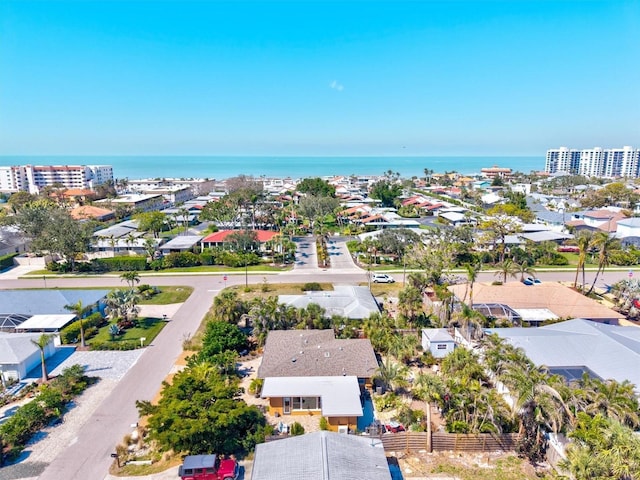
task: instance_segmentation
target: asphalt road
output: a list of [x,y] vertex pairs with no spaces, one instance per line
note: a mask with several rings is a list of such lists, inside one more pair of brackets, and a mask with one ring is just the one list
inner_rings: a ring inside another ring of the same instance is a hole
[[[111,394],[98,408],[76,439],[72,441],[64,453],[51,463],[39,479],[45,480],[104,479],[112,460],[110,454],[114,452],[115,446],[130,429],[130,425],[138,420],[135,400],[152,400],[163,380],[170,371],[182,350],[182,342],[186,337],[195,333],[203,317],[210,307],[216,293],[226,285],[244,284],[244,273],[229,275],[227,282],[223,282],[223,274],[143,276],[143,281],[152,285],[186,285],[194,287],[194,292],[173,317],[169,323],[115,388]],[[366,283],[366,272],[353,267],[340,269],[340,273],[320,270],[305,262],[307,268],[297,268],[293,271],[267,275],[270,283],[288,283],[307,282],[312,275],[314,281],[321,281],[341,283]],[[46,278],[47,288],[82,287],[120,287],[124,285],[118,276],[110,277]],[[19,288],[44,288],[44,279],[0,279],[0,289]],[[557,272],[538,272],[537,277],[544,281],[574,281],[575,271]],[[597,286],[614,283],[618,280],[628,278],[628,270],[620,271],[608,271],[601,275]],[[480,273],[478,281],[492,281],[496,279],[494,273]],[[249,275],[249,283],[261,283],[266,274]],[[591,283],[596,272],[587,272],[587,284]]]

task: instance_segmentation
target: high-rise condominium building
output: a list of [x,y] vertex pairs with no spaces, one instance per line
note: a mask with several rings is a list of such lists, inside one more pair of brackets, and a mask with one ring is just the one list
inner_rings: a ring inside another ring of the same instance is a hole
[[113,168],[109,165],[71,165],[47,166],[21,165],[23,166],[0,166],[0,192],[9,192],[26,191],[30,193],[38,193],[42,187],[59,184],[70,189],[91,189],[96,186],[113,180]]
[[640,176],[640,149],[635,149],[629,145],[622,148],[604,149],[599,147],[580,150],[564,147],[548,150],[546,156],[545,171],[549,173],[560,173],[577,174],[592,177],[602,177],[615,178],[619,177],[636,178]]

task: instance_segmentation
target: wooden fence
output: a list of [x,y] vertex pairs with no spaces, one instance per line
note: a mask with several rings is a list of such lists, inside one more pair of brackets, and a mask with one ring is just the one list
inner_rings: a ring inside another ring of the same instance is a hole
[[[486,434],[453,434],[441,432],[436,432],[432,434],[432,451],[476,452],[503,451],[511,451],[515,450],[518,439],[518,434],[504,434],[500,435]],[[412,451],[427,450],[427,432],[398,432],[400,433],[382,435],[380,439],[382,441],[385,451]]]
[[[432,436],[432,451],[475,452],[515,451],[518,439],[518,434],[504,434],[500,435],[488,434],[454,434],[442,432],[434,432]],[[397,433],[389,433],[378,436],[366,437],[377,443],[381,441],[386,452],[408,452],[427,451],[427,432],[399,432]],[[266,442],[274,441],[289,438],[289,435],[275,435],[264,438]]]

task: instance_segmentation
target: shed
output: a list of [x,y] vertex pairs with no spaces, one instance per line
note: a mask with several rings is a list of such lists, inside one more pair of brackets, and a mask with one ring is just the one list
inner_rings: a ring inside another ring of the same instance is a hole
[[422,341],[421,343],[424,351],[430,351],[435,358],[442,358],[454,350],[455,346],[455,341],[454,339],[445,328],[431,328],[422,330]]

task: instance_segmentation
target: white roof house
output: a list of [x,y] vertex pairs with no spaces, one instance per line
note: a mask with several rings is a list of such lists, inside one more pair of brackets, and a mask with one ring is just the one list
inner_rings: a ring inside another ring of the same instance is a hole
[[[5,381],[12,380],[21,380],[25,378],[28,372],[40,365],[40,349],[30,340],[37,340],[40,334],[26,333],[0,333],[0,374]],[[45,349],[45,359],[54,354],[56,350],[52,339]]]
[[320,397],[322,414],[327,417],[334,416],[362,416],[363,412],[360,400],[360,389],[357,376],[323,376],[321,377],[269,377],[265,379],[261,394],[263,398],[280,397]]
[[369,438],[322,431],[257,445],[252,469],[251,480],[295,479],[316,480],[392,480],[391,474],[385,454],[380,442],[374,442]]
[[620,382],[627,380],[640,387],[640,328],[632,326],[617,326],[581,319],[576,319],[536,328],[497,328],[487,329],[487,333],[496,333],[514,346],[522,348],[530,359],[537,365],[544,365],[553,370],[571,367],[584,367],[604,379],[613,379]]
[[283,303],[298,308],[306,308],[309,304],[314,303],[325,309],[325,315],[329,317],[333,315],[339,315],[353,319],[361,319],[368,318],[371,313],[378,313],[380,309],[379,305],[370,291],[367,287],[347,286],[334,286],[334,291],[310,291],[303,295],[280,295],[278,298],[279,303]]

